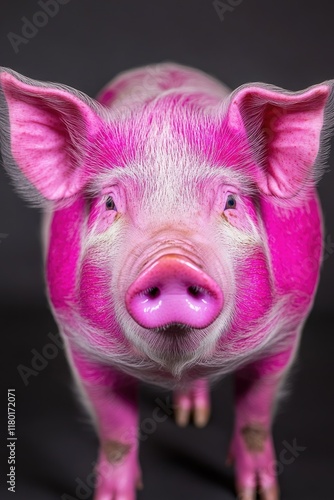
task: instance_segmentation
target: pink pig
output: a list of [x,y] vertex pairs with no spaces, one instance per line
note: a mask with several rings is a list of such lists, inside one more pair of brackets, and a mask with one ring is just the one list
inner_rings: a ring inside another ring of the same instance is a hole
[[295,356],[304,322],[311,308],[317,285],[322,253],[322,220],[315,184],[322,172],[323,146],[333,120],[332,81],[298,92],[290,92],[260,83],[244,85],[232,93],[214,79],[198,71],[173,64],[162,64],[122,73],[103,90],[96,101],[66,86],[36,82],[4,68],[1,73],[1,132],[4,163],[23,196],[46,209],[44,226],[47,286],[52,309],[66,344],[67,354],[74,373],[94,417],[101,444],[98,465],[99,478],[94,500],[133,500],[142,480],[138,460],[138,434],[137,379],[174,389],[177,423],[186,426],[192,412],[196,426],[205,426],[210,414],[209,381],[234,370],[235,374],[236,419],[229,457],[235,463],[237,491],[241,500],[252,500],[259,488],[262,500],[277,500],[279,496],[271,431],[272,416],[277,396]]

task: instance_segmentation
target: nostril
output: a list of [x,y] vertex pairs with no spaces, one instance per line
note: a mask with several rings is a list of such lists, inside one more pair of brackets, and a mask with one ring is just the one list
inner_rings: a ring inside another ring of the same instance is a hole
[[204,294],[205,296],[206,294],[205,290],[201,287],[194,285],[187,287],[187,291],[190,296],[194,298],[199,299],[203,298]]
[[157,287],[151,287],[144,291],[143,294],[148,298],[153,299],[159,297],[161,292],[160,293],[160,289]]

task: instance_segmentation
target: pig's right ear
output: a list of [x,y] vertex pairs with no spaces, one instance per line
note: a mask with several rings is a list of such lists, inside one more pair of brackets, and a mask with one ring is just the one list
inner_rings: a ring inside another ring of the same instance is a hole
[[83,188],[89,177],[85,167],[87,153],[90,144],[100,128],[102,119],[99,115],[98,104],[86,96],[62,85],[46,84],[25,78],[10,70],[2,69],[0,73],[1,92],[0,97],[1,128],[0,132],[3,161],[17,188],[24,197],[36,205],[46,200],[57,202],[73,197]]

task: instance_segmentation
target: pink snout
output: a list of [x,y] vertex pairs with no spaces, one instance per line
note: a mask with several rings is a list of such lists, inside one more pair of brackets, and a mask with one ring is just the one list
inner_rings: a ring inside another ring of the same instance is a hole
[[223,294],[217,283],[190,260],[182,255],[174,254],[168,254],[158,259],[139,275],[129,288],[126,294],[126,306],[129,313],[138,324],[146,328],[155,328],[174,323],[180,323],[195,328],[204,328],[210,325],[217,317],[222,309],[223,301]]

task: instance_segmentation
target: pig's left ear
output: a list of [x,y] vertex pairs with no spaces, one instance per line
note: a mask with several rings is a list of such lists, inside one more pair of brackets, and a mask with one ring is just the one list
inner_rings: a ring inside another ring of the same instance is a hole
[[321,176],[321,164],[324,142],[333,123],[333,101],[331,97],[333,82],[329,82],[311,87],[305,91],[293,93],[269,86],[258,84],[240,87],[232,94],[227,113],[228,126],[236,131],[245,133],[257,166],[257,185],[264,194],[284,199],[291,198],[302,193]]
[[1,92],[0,99],[2,156],[6,167],[20,193],[31,202],[38,204],[46,200],[58,202],[76,195],[87,181],[88,173],[85,168],[87,153],[102,121],[95,102],[83,94],[62,85],[47,84],[28,79],[10,70],[3,69],[0,73]]

